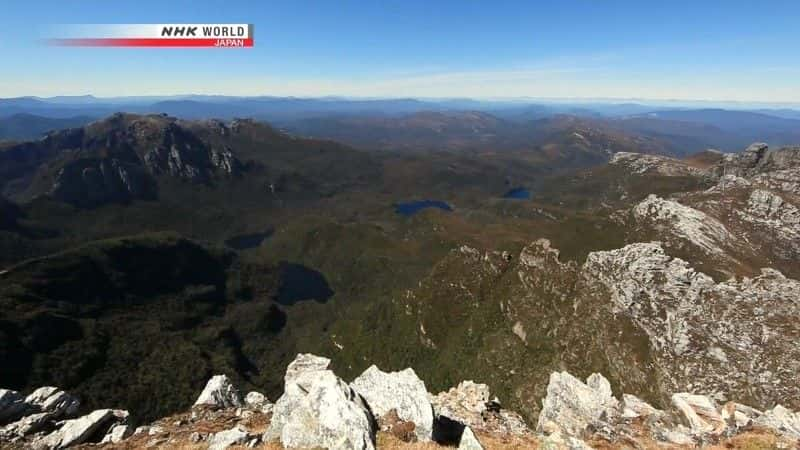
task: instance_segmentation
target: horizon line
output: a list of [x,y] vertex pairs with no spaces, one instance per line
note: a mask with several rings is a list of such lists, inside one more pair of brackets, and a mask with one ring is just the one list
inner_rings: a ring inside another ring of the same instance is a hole
[[62,98],[88,98],[103,100],[162,98],[211,97],[238,99],[254,99],[263,98],[309,100],[380,101],[396,101],[405,100],[442,102],[447,101],[504,102],[512,103],[516,102],[523,103],[527,102],[564,103],[643,103],[693,103],[743,105],[779,105],[783,106],[800,107],[800,101],[740,100],[728,99],[724,100],[703,98],[662,98],[640,97],[581,97],[513,96],[491,97],[445,96],[366,96],[339,94],[317,95],[275,95],[265,94],[241,95],[218,93],[184,93],[162,94],[112,95],[108,96],[83,93],[81,94],[62,94],[45,96],[37,95],[21,95],[6,97],[0,97],[0,100],[8,100],[31,99],[44,101]]

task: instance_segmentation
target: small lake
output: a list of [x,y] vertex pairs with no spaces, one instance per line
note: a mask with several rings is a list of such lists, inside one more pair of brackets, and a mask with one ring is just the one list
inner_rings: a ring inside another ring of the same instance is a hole
[[233,236],[224,242],[226,246],[235,250],[243,250],[255,248],[261,245],[261,243],[273,234],[273,230],[269,230],[259,233],[245,234]]
[[445,202],[436,200],[421,200],[419,201],[414,201],[401,203],[397,203],[394,205],[396,213],[406,216],[411,216],[424,209],[429,208],[437,208],[446,211],[452,211],[453,209],[450,205]]
[[277,303],[284,305],[291,305],[303,301],[315,301],[319,303],[325,303],[333,296],[334,292],[330,287],[324,275],[320,272],[300,264],[293,263],[282,261],[279,266],[281,277],[280,285],[276,299]]
[[525,188],[521,187],[517,187],[506,192],[503,196],[503,198],[512,199],[531,199],[531,194],[529,190]]

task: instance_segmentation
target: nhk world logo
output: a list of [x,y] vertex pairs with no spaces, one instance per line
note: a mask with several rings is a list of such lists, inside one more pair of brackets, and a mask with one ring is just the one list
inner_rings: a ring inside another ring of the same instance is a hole
[[208,47],[225,48],[254,47],[253,24],[108,24],[106,25],[72,25],[60,27],[58,31],[59,37],[47,40],[51,45],[88,47]]

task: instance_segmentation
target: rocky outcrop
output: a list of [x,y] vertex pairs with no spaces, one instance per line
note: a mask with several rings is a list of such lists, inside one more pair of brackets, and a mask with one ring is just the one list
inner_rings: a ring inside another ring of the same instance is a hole
[[462,424],[460,428],[468,427],[485,432],[508,435],[523,435],[529,432],[527,425],[519,414],[501,408],[499,401],[495,398],[491,398],[490,390],[488,385],[467,380],[460,383],[455,387],[431,397],[431,402],[438,422]]
[[347,384],[328,369],[329,359],[306,354],[298,356],[288,367],[285,377],[284,393],[275,404],[270,425],[264,436],[265,441],[280,441],[284,447],[321,447],[333,449],[374,449],[376,429],[373,416],[364,399]]
[[639,174],[654,173],[665,176],[704,176],[704,171],[689,165],[684,161],[659,155],[625,152],[617,152],[612,157],[608,164],[624,167],[631,173]]
[[747,177],[752,175],[758,171],[758,167],[763,163],[764,157],[767,153],[768,149],[768,145],[764,143],[754,143],[740,153],[725,154],[720,162],[715,166],[710,169],[711,174],[717,177],[721,177],[725,175],[733,175],[743,177]]
[[[275,406],[275,415],[263,411],[263,395],[248,395],[250,401],[239,407],[221,402],[203,403],[193,406],[191,412],[132,429],[126,411],[105,409],[62,421],[50,421],[40,429],[14,437],[0,432],[0,447],[56,449],[101,442],[108,449],[201,447],[218,450],[234,447],[253,447],[276,440],[282,448],[373,449],[376,444],[373,412],[391,407],[385,416],[399,420],[398,411],[413,409],[418,398],[403,390],[416,392],[421,383],[411,370],[387,373],[372,367],[349,386],[328,369],[329,359],[308,354],[299,354],[287,370],[285,380],[287,390]],[[649,448],[657,445],[675,448],[693,448],[699,445],[718,444],[728,449],[749,445],[745,435],[752,430],[761,430],[757,436],[768,436],[776,448],[796,446],[800,437],[800,414],[779,405],[765,412],[734,402],[719,404],[712,397],[699,393],[677,393],[672,395],[671,408],[660,411],[635,395],[623,394],[621,402],[613,395],[609,381],[599,373],[592,374],[584,382],[564,371],[551,374],[538,423],[536,435],[521,429],[486,426],[491,417],[502,411],[496,400],[489,400],[489,386],[468,382],[435,396],[427,393],[441,419],[448,416],[461,425],[458,437],[443,442],[463,450],[480,450],[508,443],[508,448],[564,448],[579,450],[594,448]],[[31,404],[48,405],[47,399],[72,397],[57,389],[45,386],[28,395]],[[206,385],[214,387],[213,392],[238,392],[225,377],[215,376]],[[26,413],[19,423],[36,424],[46,415],[58,410],[51,408],[46,412]],[[351,386],[368,391],[373,408]],[[9,403],[23,398],[2,392]],[[391,395],[409,398],[392,400]],[[262,435],[264,425],[269,430]]]
[[216,433],[209,439],[208,446],[208,450],[223,450],[231,446],[238,445],[243,445],[257,438],[250,434],[247,430],[240,426],[236,426],[228,430]]
[[52,419],[59,419],[65,416],[72,416],[77,413],[80,403],[78,399],[71,395],[55,387],[50,386],[39,388],[25,398],[25,402],[29,405],[29,409],[49,414]]
[[584,383],[566,372],[556,373],[551,374],[547,390],[547,395],[543,401],[543,406],[539,416],[537,427],[538,432],[549,434],[559,431],[569,435],[580,435],[591,423],[614,415],[619,402],[613,397],[609,382],[601,374],[592,374]]
[[35,440],[31,446],[40,449],[59,449],[81,444],[88,441],[94,437],[101,437],[105,436],[106,432],[113,424],[126,421],[129,414],[125,411],[107,409],[102,409],[78,418],[69,420],[65,422],[56,430],[40,439]]
[[637,243],[617,250],[591,253],[583,267],[581,290],[591,294],[586,302],[598,302],[599,297],[610,299],[609,321],[624,316],[647,336],[662,393],[690,390],[700,385],[717,400],[732,399],[737,393],[746,392],[762,406],[800,397],[800,387],[792,380],[799,369],[800,351],[794,342],[800,331],[797,326],[800,321],[800,282],[785,277],[773,269],[762,269],[760,276],[717,283],[705,273],[695,271],[686,261],[668,256],[659,243]]
[[209,380],[200,395],[193,405],[208,405],[222,408],[241,407],[243,403],[239,392],[226,375],[216,375]]
[[727,425],[713,401],[708,396],[685,393],[677,393],[672,395],[672,404],[683,416],[694,433],[699,434],[704,434],[709,433],[716,434],[720,434],[726,429]]
[[254,410],[258,410],[264,413],[269,413],[272,411],[273,405],[266,396],[258,392],[252,391],[245,396],[244,402],[247,407]]
[[780,433],[795,439],[800,439],[800,412],[794,412],[780,405],[778,405],[773,408],[765,412],[754,420],[755,424],[775,430]]
[[666,200],[652,194],[633,208],[632,213],[638,225],[649,227],[657,231],[660,237],[676,248],[681,248],[688,245],[693,246],[708,254],[720,257],[726,254],[724,249],[736,241],[734,237],[721,222],[699,210],[681,204],[676,201]]
[[546,448],[551,445],[560,448],[586,449],[597,445],[614,448],[620,445],[626,448],[648,447],[654,442],[662,445],[671,444],[684,448],[692,448],[704,444],[720,442],[725,437],[747,432],[755,425],[759,425],[780,436],[780,444],[787,448],[797,442],[796,428],[799,415],[780,407],[770,416],[750,407],[732,402],[719,407],[709,396],[690,393],[677,393],[672,395],[672,410],[660,411],[633,395],[623,393],[623,401],[619,402],[611,393],[607,379],[595,373],[584,383],[565,372],[552,374],[537,430],[545,435],[542,439],[542,446]]
[[382,427],[381,419],[393,410],[402,422],[410,422],[414,424],[414,433],[417,440],[423,442],[431,440],[433,431],[433,411],[424,382],[418,378],[415,372],[410,368],[397,372],[384,372],[372,365],[352,382],[350,386],[365,399]]
[[154,200],[157,196],[157,186],[155,181],[141,166],[134,163],[122,161],[114,158],[105,159],[82,159],[67,163],[58,173],[50,193],[56,199],[81,207],[95,207],[109,202],[124,203],[134,200]]

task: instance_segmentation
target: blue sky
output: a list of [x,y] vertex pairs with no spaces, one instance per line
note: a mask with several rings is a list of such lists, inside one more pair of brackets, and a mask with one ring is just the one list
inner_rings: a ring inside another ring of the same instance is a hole
[[[99,96],[197,94],[393,97],[554,98],[625,98],[800,102],[800,1],[552,1],[290,1],[72,1],[5,1],[0,16],[0,97],[94,94]],[[251,49],[125,49],[48,47],[41,43],[55,25],[75,23],[255,23],[255,47]]]

